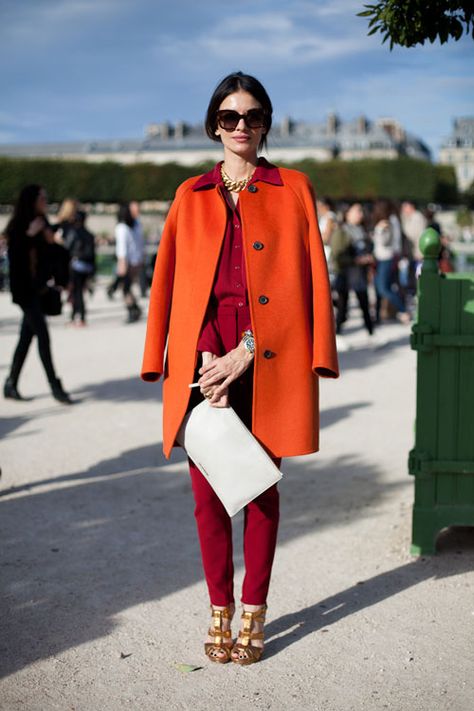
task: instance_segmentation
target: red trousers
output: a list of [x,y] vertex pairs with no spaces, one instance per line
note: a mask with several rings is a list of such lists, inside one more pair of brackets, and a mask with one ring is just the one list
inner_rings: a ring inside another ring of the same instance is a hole
[[[234,602],[233,581],[234,568],[233,563],[232,522],[221,502],[205,478],[191,460],[188,460],[195,503],[195,515],[200,543],[204,571],[212,605],[226,606]],[[274,485],[247,505],[244,510],[244,539],[243,543],[245,570],[241,600],[245,605],[262,605],[266,603],[277,537],[279,517],[279,497],[277,486]],[[225,353],[235,347],[240,340],[241,332],[249,321],[248,308],[217,307],[217,321]],[[230,385],[229,392],[229,402],[246,425],[251,430],[252,408],[253,372],[252,366],[244,373],[242,378]],[[195,406],[203,396],[194,391],[190,404],[190,408]],[[281,459],[273,459],[277,466],[281,464]]]

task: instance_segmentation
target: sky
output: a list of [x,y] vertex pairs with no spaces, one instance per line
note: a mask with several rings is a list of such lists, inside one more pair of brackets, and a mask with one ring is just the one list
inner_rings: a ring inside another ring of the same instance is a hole
[[183,120],[192,123],[202,122],[212,90],[227,73],[238,70],[258,76],[271,96],[276,122],[288,115],[297,120],[321,122],[334,110],[346,121],[363,114],[372,120],[386,115],[399,120],[406,129],[426,142],[436,156],[442,139],[451,133],[453,117],[474,115],[474,43],[466,36],[460,41],[408,49],[382,46],[380,35],[367,36],[367,20],[356,16],[367,0],[242,0],[238,2],[179,0],[0,0],[0,64],[2,71],[0,110],[0,143],[20,143],[117,138],[140,138],[147,123]]

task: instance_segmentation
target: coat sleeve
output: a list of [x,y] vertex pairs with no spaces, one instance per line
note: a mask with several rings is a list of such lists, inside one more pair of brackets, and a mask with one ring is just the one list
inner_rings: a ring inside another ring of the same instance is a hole
[[306,177],[306,184],[304,192],[304,202],[309,225],[309,246],[311,266],[313,310],[313,350],[312,369],[317,375],[324,377],[337,378],[339,374],[335,335],[334,313],[326,259],[319,229],[314,191],[310,182]]
[[174,278],[176,253],[175,244],[178,210],[185,183],[178,190],[166,220],[157,254],[154,270],[149,302],[149,309],[143,359],[141,371],[141,377],[144,381],[153,382],[159,380],[164,370],[164,353],[167,340]]

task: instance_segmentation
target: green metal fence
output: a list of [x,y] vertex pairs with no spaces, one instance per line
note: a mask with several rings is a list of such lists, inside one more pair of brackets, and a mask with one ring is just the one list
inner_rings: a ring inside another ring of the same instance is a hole
[[453,525],[474,526],[474,274],[439,274],[437,258],[440,250],[439,235],[433,230],[427,229],[421,238],[420,245],[424,260],[418,286],[418,316],[412,329],[411,346],[417,353],[417,394],[415,448],[409,454],[409,471],[415,478],[415,495],[411,550],[414,555],[435,553],[436,537],[440,530]]

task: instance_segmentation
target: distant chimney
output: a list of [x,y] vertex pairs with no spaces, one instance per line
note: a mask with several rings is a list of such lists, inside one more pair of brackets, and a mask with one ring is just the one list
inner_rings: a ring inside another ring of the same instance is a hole
[[366,134],[367,132],[368,126],[368,122],[365,116],[363,115],[362,115],[358,117],[357,122],[357,133],[362,134]]
[[183,139],[188,132],[188,128],[184,121],[180,121],[175,124],[174,134],[176,139]]
[[293,134],[294,127],[294,123],[290,117],[287,116],[282,119],[280,126],[280,133],[282,137],[288,137]]
[[402,143],[406,140],[406,135],[405,131],[399,122],[392,118],[387,117],[377,119],[376,124],[384,130],[397,142]]
[[166,122],[164,123],[152,123],[147,125],[145,133],[147,138],[155,138],[159,137],[165,140],[169,138],[171,134],[171,126]]
[[159,134],[159,124],[155,123],[151,123],[146,126],[145,130],[145,134],[146,138],[154,138],[158,136]]
[[327,132],[332,135],[336,134],[338,130],[340,123],[339,119],[336,113],[332,112],[328,114],[327,121]]

